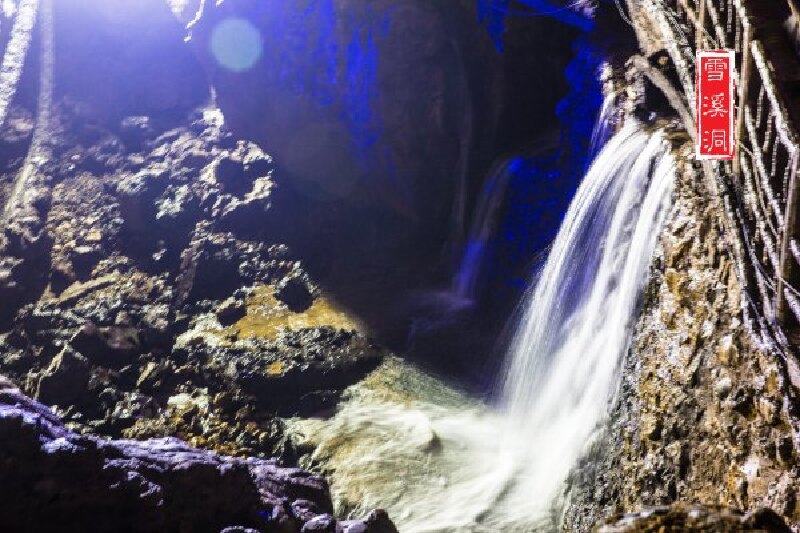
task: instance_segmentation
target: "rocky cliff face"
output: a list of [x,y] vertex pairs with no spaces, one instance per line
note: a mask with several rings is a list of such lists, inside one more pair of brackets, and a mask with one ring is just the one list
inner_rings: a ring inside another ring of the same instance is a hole
[[[69,528],[218,531],[227,525],[284,531],[326,531],[351,527],[334,521],[325,481],[278,466],[293,463],[297,455],[284,433],[280,415],[321,413],[335,404],[342,390],[378,365],[385,352],[366,337],[361,326],[318,287],[284,241],[293,219],[274,215],[273,204],[286,205],[270,156],[253,144],[233,137],[216,108],[201,108],[183,119],[183,126],[164,131],[144,116],[128,117],[115,127],[104,127],[85,106],[61,97],[54,113],[56,134],[48,142],[53,157],[40,165],[31,184],[34,200],[25,217],[8,222],[0,238],[0,374],[8,376],[32,401],[3,382],[0,462],[5,486],[14,490],[2,496],[4,525],[24,532]],[[16,106],[13,121],[4,126],[0,150],[7,154],[27,142],[32,112]],[[9,157],[0,174],[0,190],[8,191],[22,160]],[[378,528],[391,523],[380,513],[372,518]],[[255,459],[225,459],[219,453]]]
[[[689,146],[679,149],[681,165],[674,201],[652,269],[652,276],[632,345],[622,368],[623,380],[608,423],[571,477],[563,523],[566,530],[585,531],[599,518],[610,513],[678,502],[745,509],[772,508],[796,530],[800,525],[797,491],[800,466],[798,451],[795,384],[784,358],[756,330],[745,314],[746,299],[734,264],[733,243],[724,230],[725,210],[693,163]],[[609,529],[603,531],[638,531],[638,529]],[[644,531],[646,519],[637,521]]]
[[[154,131],[145,117],[130,118],[116,131],[95,126],[89,135],[78,125],[91,120],[65,99],[57,114],[63,134],[52,142],[54,157],[42,167],[43,180],[36,186],[43,199],[23,225],[12,223],[5,228],[0,294],[3,301],[0,371],[14,379],[31,397],[57,407],[74,428],[117,436],[154,436],[173,433],[236,453],[284,455],[276,414],[314,413],[331,406],[340,390],[376,366],[384,353],[363,335],[361,325],[322,292],[284,240],[297,217],[275,215],[289,204],[275,176],[271,158],[252,143],[235,140],[224,126],[219,112],[209,107],[184,120],[191,125],[163,132]],[[16,172],[12,162],[0,183],[9,184]]]

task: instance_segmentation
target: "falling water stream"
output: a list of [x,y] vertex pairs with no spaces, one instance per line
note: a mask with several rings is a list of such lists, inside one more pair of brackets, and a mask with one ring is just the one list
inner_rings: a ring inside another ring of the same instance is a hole
[[525,300],[523,313],[506,364],[499,407],[493,410],[402,362],[392,361],[362,383],[352,387],[336,415],[330,420],[294,420],[292,427],[299,437],[317,448],[309,460],[330,475],[334,497],[341,511],[357,514],[375,506],[388,509],[402,532],[446,532],[550,531],[565,478],[604,419],[619,382],[620,363],[627,350],[640,296],[647,279],[654,249],[670,203],[675,165],[662,134],[646,132],[639,124],[629,123],[609,140],[588,171],[569,208],[547,260]]
[[619,96],[618,92],[614,91],[610,91],[604,98],[590,139],[590,148],[589,152],[592,157],[596,156],[614,132],[614,127],[619,108],[616,104]]
[[[38,16],[41,39],[40,50],[39,93],[37,101],[37,115],[30,147],[21,168],[16,177],[0,214],[0,227],[5,227],[8,222],[18,217],[19,212],[23,212],[31,205],[31,196],[36,193],[31,181],[36,178],[38,168],[49,157],[46,145],[46,140],[49,134],[52,109],[54,62],[54,36],[52,0],[41,0],[40,12]],[[15,93],[33,26],[40,0],[21,3],[18,9],[10,41],[6,50],[0,75],[0,125],[2,125],[11,99]]]
[[10,36],[0,66],[0,126],[4,123],[9,107],[14,96],[21,76],[28,48],[30,44],[40,0],[22,0],[16,8],[16,15],[11,29]]
[[478,287],[487,250],[496,231],[499,213],[507,195],[509,181],[520,164],[520,158],[511,158],[501,162],[491,171],[483,186],[478,202],[460,263],[452,282],[451,291],[457,298],[473,302],[477,298]]

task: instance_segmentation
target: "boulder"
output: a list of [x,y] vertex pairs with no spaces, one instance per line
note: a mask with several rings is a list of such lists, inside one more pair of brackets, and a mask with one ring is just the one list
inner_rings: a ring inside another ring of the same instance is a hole
[[[275,531],[299,533],[307,523],[338,522],[331,516],[332,505],[327,484],[322,478],[293,468],[285,468],[270,460],[232,458],[193,448],[173,437],[141,441],[103,439],[73,433],[46,407],[24,396],[0,375],[0,499],[0,512],[5,530],[23,532],[88,531],[106,532],[117,531],[155,532],[174,531],[218,532],[229,527],[234,531]],[[394,532],[383,525],[378,528],[371,514],[358,529],[346,522],[345,531]]]
[[276,340],[251,339],[248,344],[215,351],[213,355],[219,365],[224,366],[226,375],[245,391],[253,395],[263,408],[291,416],[310,416],[335,406],[344,389],[361,379],[377,367],[386,355],[385,351],[357,332],[329,327],[314,327],[283,331]]

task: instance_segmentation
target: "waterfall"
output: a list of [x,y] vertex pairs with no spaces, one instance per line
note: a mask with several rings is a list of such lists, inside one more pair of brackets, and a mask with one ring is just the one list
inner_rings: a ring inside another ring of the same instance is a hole
[[478,286],[488,247],[497,228],[499,213],[504,202],[509,181],[521,163],[520,158],[512,158],[501,163],[492,170],[483,186],[474,214],[471,227],[464,248],[460,264],[453,278],[451,290],[456,297],[464,301],[473,301],[477,298]]
[[646,134],[638,124],[628,124],[607,143],[588,171],[570,207],[533,291],[527,298],[526,310],[512,346],[505,374],[503,397],[510,424],[508,443],[517,448],[508,452],[518,457],[517,494],[546,502],[551,501],[608,409],[618,383],[621,359],[627,350],[641,292],[648,278],[649,266],[670,202],[675,165],[662,134]]
[[614,125],[616,116],[619,109],[616,105],[616,101],[618,96],[617,92],[612,91],[604,97],[590,140],[590,149],[589,153],[591,157],[595,157],[614,131]]
[[15,94],[22,72],[27,51],[31,41],[32,31],[35,22],[39,1],[35,0],[22,0],[17,9],[16,15],[0,68],[0,127],[4,124],[10,104]]
[[[392,362],[350,390],[332,420],[294,420],[293,431],[304,436],[315,451],[311,463],[326,465],[337,508],[357,515],[375,506],[387,509],[401,531],[409,533],[555,531],[552,515],[567,475],[604,419],[618,385],[621,362],[628,347],[640,297],[671,198],[674,163],[662,134],[645,132],[639,124],[628,123],[607,142],[588,171],[571,204],[537,281],[524,302],[524,311],[507,360],[500,409],[493,409],[457,392],[406,363]],[[494,195],[486,194],[488,211]],[[494,178],[497,187],[506,178]]]
[[[39,167],[49,156],[46,146],[46,139],[50,132],[50,126],[52,110],[54,63],[54,33],[52,0],[42,0],[40,19],[40,33],[41,37],[39,93],[37,103],[37,115],[30,147],[21,169],[15,179],[13,186],[0,217],[0,227],[5,227],[11,219],[15,217],[18,211],[27,209],[30,204],[30,195],[36,193],[35,188],[31,186]],[[22,4],[17,17],[17,23],[23,15]],[[32,3],[32,17],[38,1]],[[23,55],[20,61],[25,60]]]
[[[510,180],[522,162],[521,156],[504,159],[491,170],[481,190],[458,268],[453,276],[450,291],[459,301],[472,302],[476,299],[487,253],[497,229],[499,213],[503,205]],[[613,133],[618,108],[616,102],[618,95],[615,91],[604,97],[590,140],[590,156],[596,156]]]

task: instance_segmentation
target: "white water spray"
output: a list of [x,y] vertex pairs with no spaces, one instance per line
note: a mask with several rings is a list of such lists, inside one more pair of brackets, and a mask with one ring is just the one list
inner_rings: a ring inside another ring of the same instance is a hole
[[[550,503],[605,415],[617,388],[621,360],[628,348],[640,295],[648,278],[649,266],[670,202],[675,167],[662,134],[648,135],[635,124],[627,125],[608,142],[588,172],[571,205],[530,299],[515,339],[505,374],[504,394],[510,425],[510,451],[520,465],[511,494]],[[508,497],[508,509],[523,503]]]
[[628,348],[641,292],[646,282],[655,246],[670,204],[674,165],[662,134],[648,134],[637,124],[628,124],[607,142],[588,172],[576,194],[536,284],[526,300],[524,314],[513,343],[505,373],[502,409],[498,413],[456,394],[414,370],[380,372],[354,389],[335,417],[328,421],[300,421],[295,428],[317,446],[314,459],[328,466],[336,503],[356,514],[366,509],[357,506],[385,507],[403,532],[524,532],[553,530],[552,512],[568,474],[603,421],[618,385],[621,360]]

